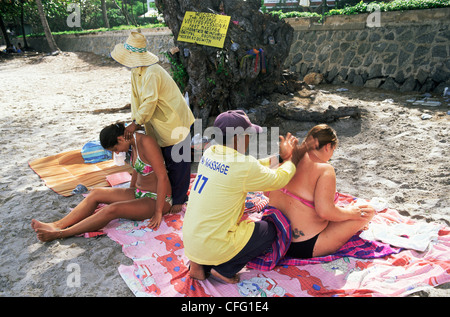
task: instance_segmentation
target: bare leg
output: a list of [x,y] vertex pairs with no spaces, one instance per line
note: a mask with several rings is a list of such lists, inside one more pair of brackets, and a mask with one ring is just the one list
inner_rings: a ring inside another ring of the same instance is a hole
[[319,234],[318,238],[314,247],[313,254],[314,257],[323,256],[332,254],[338,250],[355,234],[366,226],[368,225],[374,214],[370,217],[361,218],[361,220],[350,220],[339,222],[329,222],[328,226]]
[[74,208],[70,213],[60,220],[50,223],[41,222],[33,219],[31,225],[34,230],[40,229],[55,230],[64,229],[75,224],[92,215],[97,207],[99,203],[110,203],[134,199],[133,189],[111,188],[98,188],[91,191],[89,195]]
[[[90,201],[82,205],[87,198],[68,215],[62,219],[54,223],[49,224],[43,223],[33,220],[32,226],[37,233],[39,239],[43,241],[51,241],[58,238],[64,238],[83,233],[101,229],[113,219],[122,218],[136,220],[144,220],[152,217],[156,206],[156,201],[149,198],[134,199],[133,190],[121,189],[122,192],[106,193],[109,197],[102,200],[98,200],[105,192],[100,192],[91,199],[96,202],[94,208]],[[112,200],[119,200],[121,197],[122,201],[114,202],[106,206],[93,215],[93,212],[99,202],[104,202],[108,203]],[[167,213],[171,206],[166,203],[163,212]]]
[[92,215],[100,203],[111,204],[117,202],[127,201],[135,199],[134,190],[129,188],[99,188],[93,190],[85,199],[66,216],[60,220],[55,222],[56,228],[63,229],[69,227],[75,224]]

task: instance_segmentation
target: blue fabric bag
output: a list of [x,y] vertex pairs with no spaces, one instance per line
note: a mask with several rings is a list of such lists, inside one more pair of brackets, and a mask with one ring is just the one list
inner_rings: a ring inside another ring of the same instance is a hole
[[90,141],[83,146],[81,152],[81,154],[86,164],[87,163],[96,163],[112,159],[112,152],[104,149],[101,145],[99,140],[95,141]]

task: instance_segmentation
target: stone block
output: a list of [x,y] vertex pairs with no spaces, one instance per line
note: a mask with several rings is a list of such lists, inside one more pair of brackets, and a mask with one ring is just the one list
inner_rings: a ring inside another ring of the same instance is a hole
[[414,54],[414,58],[415,60],[421,57],[422,57],[427,54],[430,50],[430,48],[422,45],[423,46],[418,46]]
[[407,63],[411,56],[411,54],[410,53],[403,50],[401,50],[398,55],[398,67],[401,68],[408,64]]
[[440,58],[445,59],[447,59],[448,55],[447,50],[448,45],[437,45],[432,48],[432,57]]
[[374,43],[372,47],[372,50],[379,53],[384,52],[384,51],[388,45],[386,42],[376,42],[378,43]]
[[400,88],[400,91],[403,92],[414,91],[417,85],[417,80],[412,77],[408,77]]
[[328,82],[332,82],[333,80],[337,75],[339,71],[337,67],[338,66],[334,66],[328,73],[327,75],[326,73],[326,79]]
[[361,75],[357,74],[357,76],[356,74],[353,81],[353,85],[360,87],[364,86],[364,81]]
[[297,64],[302,60],[303,56],[303,54],[301,53],[299,53],[295,55],[292,60],[292,64],[296,65]]
[[382,66],[381,64],[377,64],[372,67],[371,67],[369,71],[368,78],[369,80],[373,78],[383,77],[382,76]]
[[397,90],[399,88],[399,84],[395,82],[395,81],[392,77],[388,77],[385,81],[380,87],[381,89],[392,90]]
[[385,79],[379,78],[373,78],[375,79],[370,79],[365,82],[364,87],[371,88],[378,88],[384,80]]
[[376,42],[380,40],[381,39],[381,35],[375,32],[372,32],[369,36],[369,41],[372,42]]
[[345,53],[343,60],[341,65],[345,67],[350,65],[351,62],[354,57],[355,57],[356,53],[353,51],[349,51]]

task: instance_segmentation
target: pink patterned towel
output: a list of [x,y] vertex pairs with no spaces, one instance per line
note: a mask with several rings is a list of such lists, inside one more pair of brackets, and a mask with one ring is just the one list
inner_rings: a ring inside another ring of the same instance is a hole
[[358,234],[354,235],[350,240],[335,253],[331,255],[322,257],[318,257],[307,259],[299,259],[284,256],[289,248],[291,240],[291,229],[289,220],[276,208],[269,206],[264,211],[262,219],[274,223],[277,230],[277,238],[274,242],[271,249],[266,253],[254,259],[246,267],[263,271],[269,271],[280,265],[290,265],[294,266],[330,262],[345,257],[350,257],[364,259],[371,259],[383,257],[400,252],[401,248],[394,248],[387,244],[375,241],[370,241],[361,239]]
[[[336,254],[326,257],[304,260],[294,260],[299,262],[280,262],[269,271],[245,268],[240,273],[240,282],[236,284],[225,284],[211,277],[202,282],[189,278],[189,259],[184,255],[182,229],[184,212],[174,215],[165,215],[159,229],[154,231],[148,227],[149,221],[138,222],[119,219],[111,222],[102,230],[113,240],[121,244],[124,254],[134,261],[133,265],[128,266],[120,265],[118,269],[125,282],[136,296],[162,296],[166,297],[183,296],[193,297],[198,296],[233,297],[258,296],[285,297],[314,296],[403,296],[450,282],[450,228],[442,226],[437,241],[432,243],[426,252],[419,252],[411,250],[401,250],[383,244],[373,243],[354,237]],[[411,219],[401,216],[396,210],[389,209],[375,216],[373,222],[390,224],[395,223],[416,224]],[[262,213],[246,212],[245,217],[256,221],[262,217]],[[354,197],[342,194],[339,199],[343,204],[352,202]],[[380,245],[384,249],[376,249]]]

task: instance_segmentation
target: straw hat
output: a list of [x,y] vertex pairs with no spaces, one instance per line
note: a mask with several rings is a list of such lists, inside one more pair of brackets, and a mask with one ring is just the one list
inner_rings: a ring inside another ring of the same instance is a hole
[[117,44],[114,49],[111,53],[111,57],[119,63],[127,67],[132,68],[136,67],[147,66],[157,63],[160,60],[157,56],[147,51],[146,46],[146,41],[145,37],[140,33],[136,32],[132,32],[124,44]]

